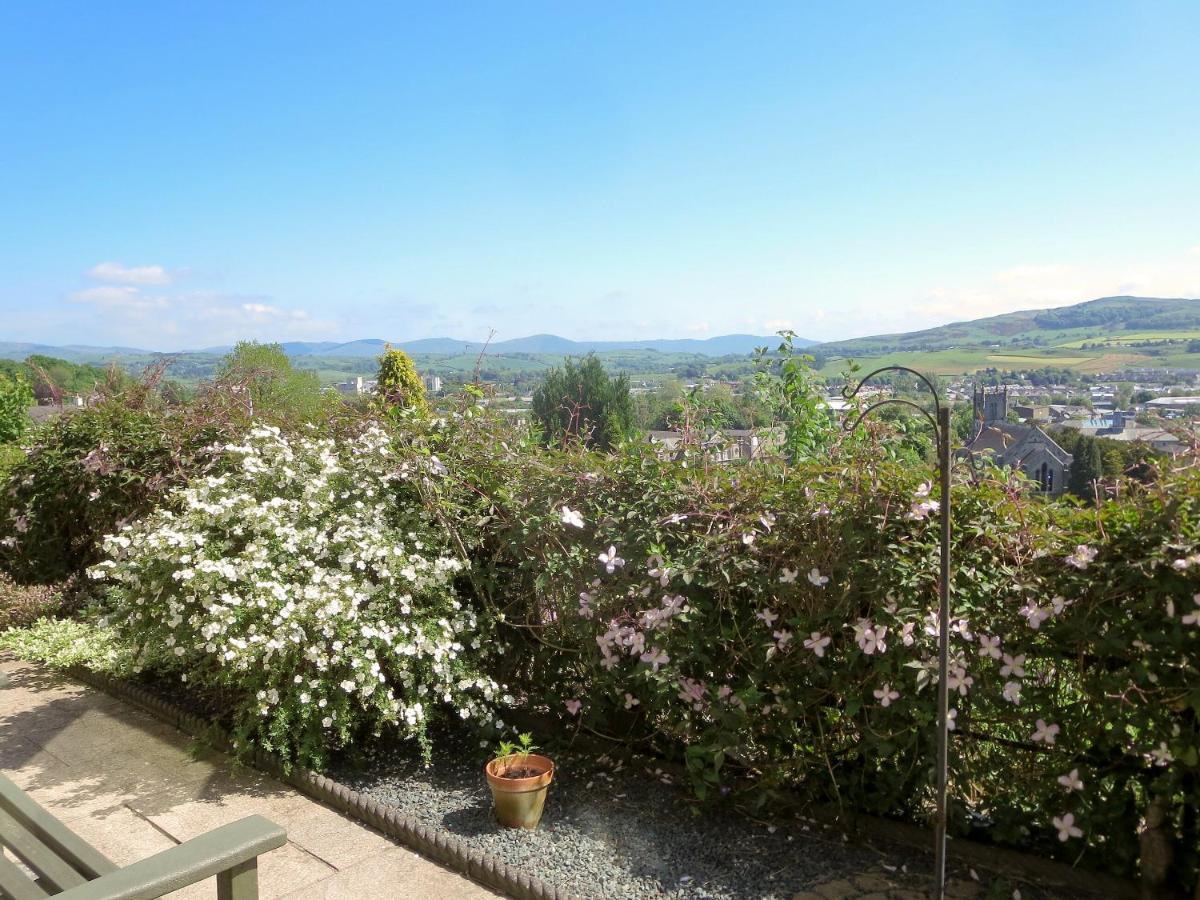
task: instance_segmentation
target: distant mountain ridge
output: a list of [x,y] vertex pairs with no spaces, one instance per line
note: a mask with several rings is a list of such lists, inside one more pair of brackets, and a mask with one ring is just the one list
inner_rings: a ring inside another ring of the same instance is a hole
[[879,335],[820,344],[816,347],[824,354],[865,355],[887,352],[937,350],[968,346],[982,346],[1027,342],[1034,345],[1060,339],[1089,337],[1089,333],[1179,331],[1200,329],[1200,299],[1116,296],[1097,299],[1059,308],[1021,311],[949,324],[919,331]]
[[[713,357],[748,354],[761,346],[775,347],[779,337],[741,334],[723,335],[705,339],[671,339],[612,341],[574,341],[547,333],[490,343],[486,348],[489,355],[525,354],[581,355],[591,352],[646,350],[667,353],[689,353]],[[363,339],[347,342],[282,342],[281,347],[292,357],[363,358],[378,356],[388,343],[411,354],[456,356],[462,354],[476,354],[485,349],[485,343],[443,337],[391,342],[380,339]],[[92,347],[77,345],[58,347],[34,343],[0,342],[0,358],[23,359],[32,354],[56,356],[74,362],[93,362],[129,356],[153,356],[158,352],[122,347]],[[191,355],[219,356],[229,352],[231,346],[214,346],[180,353]],[[814,345],[813,341],[797,338],[796,345],[802,347]]]

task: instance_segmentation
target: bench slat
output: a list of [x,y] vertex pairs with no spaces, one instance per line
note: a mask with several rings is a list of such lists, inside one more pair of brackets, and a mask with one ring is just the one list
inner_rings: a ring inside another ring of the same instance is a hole
[[18,866],[0,852],[0,895],[17,900],[41,900],[49,895],[36,883]]
[[60,892],[85,883],[87,879],[58,856],[35,836],[23,828],[6,810],[0,810],[0,842],[38,874],[39,878],[47,884],[50,889]]
[[33,835],[88,880],[116,870],[117,866],[80,838],[34,801],[12,781],[0,774],[0,809],[13,817],[19,826]]

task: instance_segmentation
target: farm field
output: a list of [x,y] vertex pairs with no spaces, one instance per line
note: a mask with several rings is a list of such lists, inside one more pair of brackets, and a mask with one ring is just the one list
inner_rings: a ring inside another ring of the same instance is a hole
[[[1064,352],[1064,348],[1026,348],[1003,352],[990,348],[962,348],[946,350],[897,352],[875,356],[854,357],[854,361],[866,370],[888,365],[901,365],[941,375],[967,374],[990,368],[1013,371],[1030,371],[1048,367],[1069,369],[1085,373],[1107,372],[1130,367],[1165,367],[1200,368],[1200,353],[1178,353],[1160,356],[1153,356],[1131,350],[1123,352],[1105,349],[1071,352]],[[820,370],[823,375],[840,375],[846,368],[847,358],[837,358],[827,362]]]

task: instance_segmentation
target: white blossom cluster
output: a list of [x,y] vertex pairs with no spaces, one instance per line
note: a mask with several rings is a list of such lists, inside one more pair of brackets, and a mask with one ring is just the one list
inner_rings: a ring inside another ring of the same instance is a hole
[[[475,615],[456,598],[451,581],[465,564],[442,550],[446,540],[417,500],[406,502],[403,482],[415,466],[395,459],[387,434],[375,427],[344,443],[317,437],[291,438],[272,427],[255,427],[242,443],[224,447],[225,473],[198,478],[143,521],[105,539],[106,558],[88,574],[108,584],[109,623],[145,645],[145,654],[180,670],[186,679],[232,688],[246,702],[240,718],[251,719],[276,747],[289,744],[303,755],[305,743],[335,745],[349,739],[355,730],[391,723],[421,737],[430,712],[441,706],[459,717],[491,722],[503,691],[477,667],[486,652]],[[445,467],[416,464],[428,473]]]

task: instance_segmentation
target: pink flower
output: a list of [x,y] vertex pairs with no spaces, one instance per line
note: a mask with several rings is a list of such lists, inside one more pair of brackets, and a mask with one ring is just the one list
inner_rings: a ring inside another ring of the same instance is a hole
[[960,695],[966,696],[970,687],[974,682],[973,677],[969,676],[966,669],[962,667],[957,667],[948,675],[947,687],[949,691],[959,691]]
[[1192,613],[1186,614],[1181,617],[1181,622],[1185,625],[1196,625],[1200,624],[1200,593],[1196,593],[1192,598],[1197,608]]
[[820,632],[812,632],[810,637],[804,641],[805,648],[810,650],[818,657],[823,657],[825,654],[825,650],[831,642],[831,636],[822,635]]
[[565,706],[569,714],[572,716],[578,715],[582,707],[582,702],[577,699],[571,699],[566,701],[565,702]]
[[1034,742],[1043,742],[1050,746],[1056,744],[1056,738],[1060,731],[1060,726],[1056,724],[1047,724],[1044,720],[1040,718],[1036,720],[1036,729],[1032,736]]
[[1021,699],[1021,686],[1019,682],[1013,681],[1007,681],[1004,686],[1002,692],[1004,699],[1018,706]]
[[778,615],[773,611],[769,609],[765,609],[756,613],[756,617],[764,623],[767,627],[771,627],[778,618]]
[[700,711],[705,706],[706,685],[702,682],[686,677],[679,679],[680,690],[678,695],[680,699],[692,705],[695,710]]
[[1080,779],[1078,769],[1073,769],[1068,773],[1058,777],[1057,782],[1069,791],[1081,791],[1084,787],[1084,782]]
[[1000,673],[1002,677],[1007,677],[1011,676],[1018,679],[1024,677],[1025,671],[1023,667],[1027,656],[1023,654],[1014,657],[1007,654],[1003,654],[1004,665],[1001,668]]
[[997,660],[1001,658],[1000,644],[1002,640],[997,636],[992,637],[990,636],[980,635],[979,640],[981,647],[978,654],[983,657],[989,657]]
[[625,565],[625,560],[617,555],[616,549],[614,545],[610,545],[607,552],[601,552],[598,556],[598,560],[605,567],[607,574],[613,574],[616,568],[621,567]]
[[625,699],[624,707],[627,711],[640,704],[640,700],[635,697],[630,693],[626,692],[624,695],[624,701]]
[[884,683],[880,689],[876,689],[872,694],[880,701],[880,705],[885,708],[890,706],[891,702],[900,698],[900,694],[892,689],[890,683]]
[[1041,623],[1050,617],[1050,611],[1042,607],[1035,603],[1028,603],[1019,610],[1019,614],[1027,618],[1028,626],[1034,630],[1039,630]]
[[1055,817],[1051,820],[1058,833],[1058,838],[1061,842],[1065,842],[1071,838],[1075,838],[1082,837],[1083,833],[1081,829],[1075,825],[1075,816],[1071,813],[1067,813],[1060,817]]
[[1098,554],[1098,550],[1083,544],[1077,546],[1074,552],[1066,558],[1066,563],[1080,570],[1085,570]]
[[786,629],[775,631],[774,630],[773,635],[779,650],[783,650],[793,637],[792,632]]
[[656,673],[662,665],[666,665],[670,660],[668,654],[663,650],[657,647],[653,647],[648,651],[641,654],[640,659],[643,663],[649,664]]

